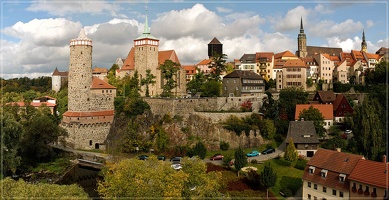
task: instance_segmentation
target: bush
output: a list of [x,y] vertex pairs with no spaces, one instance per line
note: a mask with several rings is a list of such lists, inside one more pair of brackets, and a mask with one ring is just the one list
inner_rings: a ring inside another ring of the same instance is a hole
[[259,162],[255,159],[252,159],[251,162],[253,164],[257,164]]
[[286,188],[281,188],[280,193],[282,192],[284,197],[289,197],[293,196],[293,194],[291,190],[292,189]]
[[295,167],[294,165],[295,168],[300,170],[304,170],[307,162],[307,160],[303,159],[298,159],[296,162]]
[[227,151],[229,149],[230,145],[228,142],[221,141],[220,144],[220,149],[224,151]]
[[274,160],[277,165],[288,167],[291,166],[291,162],[288,161],[282,158],[278,159],[276,159]]

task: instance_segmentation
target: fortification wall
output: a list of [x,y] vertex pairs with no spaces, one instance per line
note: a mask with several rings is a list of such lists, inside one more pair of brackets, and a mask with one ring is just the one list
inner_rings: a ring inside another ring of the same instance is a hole
[[95,123],[85,124],[67,123],[63,123],[60,125],[68,131],[69,135],[66,139],[67,144],[71,145],[71,148],[76,149],[105,149],[105,145],[104,143],[107,136],[111,127],[111,123]]

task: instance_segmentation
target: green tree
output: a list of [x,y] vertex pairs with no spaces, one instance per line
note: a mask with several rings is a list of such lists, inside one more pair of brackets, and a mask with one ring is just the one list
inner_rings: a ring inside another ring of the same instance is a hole
[[251,127],[247,124],[240,118],[234,115],[230,115],[230,117],[226,119],[227,120],[223,123],[224,125],[223,127],[228,130],[235,132],[237,136],[240,136],[242,132],[243,131],[248,132],[246,131],[250,131]]
[[385,152],[385,133],[382,121],[384,115],[383,110],[379,102],[375,99],[370,99],[365,97],[363,103],[355,108],[351,122],[354,138],[358,144],[357,147],[358,153],[362,154],[367,158],[371,160],[380,160],[380,154]]
[[309,87],[313,86],[313,82],[312,78],[307,78],[306,83],[308,87]]
[[21,158],[18,153],[20,146],[20,140],[23,134],[23,128],[21,124],[15,120],[11,114],[3,111],[0,117],[2,130],[1,131],[1,138],[2,172],[5,173],[10,172],[14,174],[21,163]]
[[242,148],[240,146],[235,152],[234,157],[235,161],[234,162],[235,169],[237,170],[238,174],[239,177],[239,171],[248,164],[246,156]]
[[276,132],[276,128],[273,120],[267,119],[265,119],[261,121],[260,131],[261,131],[262,136],[264,136],[264,138],[271,140],[275,136]]
[[156,141],[158,150],[161,152],[163,152],[167,150],[169,146],[169,136],[165,131],[163,128],[160,127],[156,130],[158,131],[157,133],[157,137]]
[[187,87],[187,92],[189,92],[193,95],[198,94],[196,93],[202,92],[202,87],[205,82],[206,82],[206,78],[204,73],[205,72],[201,71],[198,67],[197,72],[194,76],[193,79],[188,82]]
[[298,159],[298,154],[297,152],[292,138],[289,138],[289,143],[286,148],[285,157],[286,160],[292,162],[293,162]]
[[152,70],[148,69],[146,71],[146,76],[145,78],[141,80],[141,84],[142,86],[145,85],[146,87],[145,96],[147,97],[151,96],[149,94],[149,86],[150,84],[154,85],[156,82],[155,80],[156,76],[152,74],[151,75],[151,71]]
[[211,71],[210,75],[210,79],[220,82],[221,81],[221,77],[220,75],[227,71],[227,65],[225,64],[226,62],[227,55],[225,54],[220,55],[215,53],[213,54],[212,60],[209,67]]
[[317,109],[312,106],[310,106],[308,110],[305,109],[300,112],[299,115],[299,119],[303,119],[302,118],[306,121],[312,121],[314,122],[315,130],[319,137],[323,137],[325,132],[323,125],[324,125],[324,118],[321,112]]
[[267,163],[264,168],[263,172],[261,172],[259,176],[260,182],[261,185],[267,189],[267,199],[268,197],[268,189],[274,186],[275,186],[277,178],[277,174],[273,171],[273,169],[270,164],[271,163]]
[[178,63],[176,63],[170,60],[165,60],[164,64],[162,64],[161,63],[160,68],[164,82],[163,87],[162,85],[163,91],[161,95],[161,96],[166,97],[171,97],[172,95],[172,91],[176,86],[177,88],[177,83],[175,79],[177,77],[177,73],[179,70],[180,64]]
[[303,88],[295,87],[288,87],[290,88],[283,89],[280,91],[278,103],[279,109],[280,111],[285,110],[287,117],[288,121],[294,121],[296,104],[306,104],[308,101],[308,93],[303,90]]
[[205,144],[200,141],[198,142],[197,142],[195,146],[194,146],[192,150],[193,156],[199,156],[199,158],[204,159],[206,155],[207,150]]
[[222,86],[221,82],[220,82],[213,80],[207,80],[201,87],[201,92],[202,90],[201,96],[204,97],[217,97],[221,95],[221,90]]
[[89,199],[87,193],[81,187],[76,184],[68,185],[62,185],[43,183],[32,184],[26,182],[21,179],[17,181],[10,178],[5,178],[7,179],[0,180],[0,187],[2,190],[2,195],[1,193],[2,198],[7,199]]

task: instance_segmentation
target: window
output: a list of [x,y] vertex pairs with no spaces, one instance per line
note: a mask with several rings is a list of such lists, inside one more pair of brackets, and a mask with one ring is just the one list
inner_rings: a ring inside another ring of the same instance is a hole
[[345,181],[346,177],[346,175],[344,174],[339,174],[339,181],[343,183]]
[[321,172],[321,177],[325,178],[327,175],[328,170],[324,169],[322,169]]
[[323,186],[323,192],[326,193],[326,187]]
[[310,200],[311,199],[311,195],[309,193],[308,195],[308,199]]
[[238,86],[236,86],[236,90],[239,90]]
[[308,187],[311,188],[311,182],[308,182]]
[[314,196],[314,200],[317,200],[317,198],[318,197]]
[[343,192],[341,191],[339,191],[339,197],[343,197]]
[[309,173],[312,174],[314,173],[315,167],[314,166],[310,166],[309,169]]
[[336,196],[337,191],[334,189],[332,190],[332,194]]
[[317,184],[314,184],[314,189],[317,190]]

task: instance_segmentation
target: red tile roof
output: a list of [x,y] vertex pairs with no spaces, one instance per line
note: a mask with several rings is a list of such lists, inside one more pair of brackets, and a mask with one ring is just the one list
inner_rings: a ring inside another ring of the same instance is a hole
[[258,62],[259,58],[261,58],[265,57],[267,61],[267,62],[271,62],[274,55],[274,53],[272,52],[257,52],[256,55],[256,59]]
[[283,68],[305,68],[307,67],[305,63],[302,60],[298,59],[289,59],[284,63]]
[[134,55],[135,49],[136,48],[132,47],[128,54],[128,55],[125,60],[121,69],[119,70],[134,70],[134,57],[135,59]]
[[371,185],[384,188],[388,188],[389,173],[388,168],[388,163],[371,161],[369,160],[359,160],[354,169],[351,173],[349,177],[350,180],[352,180]]
[[164,63],[166,60],[170,60],[176,63],[180,64],[180,62],[177,55],[176,54],[174,50],[167,50],[165,51],[159,51],[158,54],[158,68],[159,66],[159,65]]
[[105,110],[107,111],[102,111],[86,112],[69,111],[66,111],[63,115],[63,116],[68,117],[84,117],[101,116],[110,116],[114,115],[114,110]]
[[304,109],[307,110],[312,106],[314,108],[318,109],[322,114],[324,118],[324,120],[332,120],[334,119],[333,114],[333,105],[331,104],[298,104],[296,105],[295,114],[295,120],[299,120],[300,111],[301,113]]
[[61,72],[56,68],[53,73],[52,76],[68,76],[68,71]]
[[[343,190],[349,190],[349,182],[347,181],[343,183],[339,181],[339,174],[346,174],[346,180],[357,164],[359,160],[364,159],[364,156],[358,155],[330,150],[319,148],[312,158],[308,162],[303,175],[302,179],[308,181],[319,184],[338,189]],[[328,170],[327,177],[324,178],[319,175],[322,169]],[[315,167],[315,170],[313,174],[309,174],[309,167],[311,166]]]
[[336,97],[335,101],[333,103],[333,110],[335,111],[337,109],[341,102],[343,98],[344,98],[346,97],[342,94],[338,94]]
[[104,81],[97,77],[92,77],[92,84],[91,89],[115,89],[117,88],[113,86]]
[[182,66],[187,73],[185,74],[190,75],[196,74],[197,70],[195,65],[185,65],[187,66]]
[[106,73],[109,71],[105,68],[103,68],[95,67],[92,71],[92,73]]
[[[205,59],[201,61],[197,64],[200,65],[208,65],[212,62],[211,61],[210,59]],[[239,62],[240,62],[240,60],[236,60]]]
[[[48,107],[55,107],[56,105],[57,104],[46,102],[31,102],[30,105],[34,107],[39,107],[43,105],[46,105]],[[13,106],[18,105],[20,107],[25,107],[25,103],[23,102],[10,102],[12,103],[8,103],[6,104],[11,104]]]
[[274,55],[275,60],[276,59],[280,59],[284,57],[297,57],[297,56],[288,50],[287,51],[281,52]]

